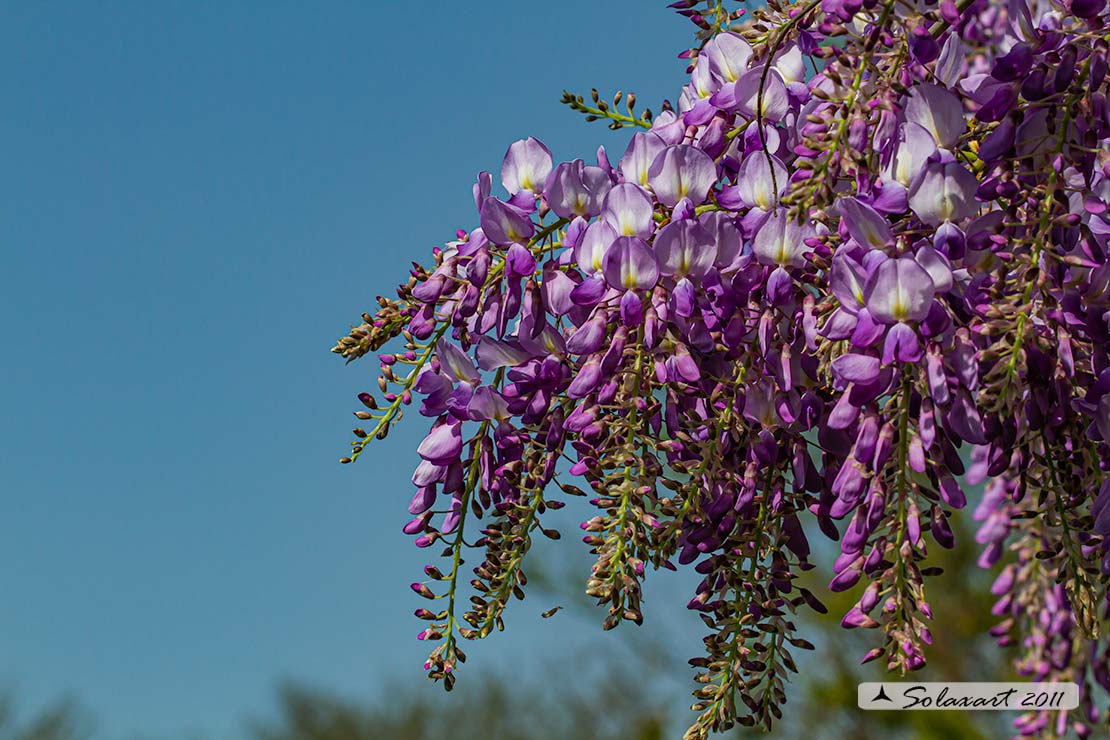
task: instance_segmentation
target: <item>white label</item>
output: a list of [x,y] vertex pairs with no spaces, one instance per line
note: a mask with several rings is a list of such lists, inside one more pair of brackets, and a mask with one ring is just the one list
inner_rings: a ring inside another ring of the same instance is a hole
[[858,707],[865,710],[890,710],[1009,711],[1068,710],[1077,709],[1079,701],[1079,689],[1076,683],[929,682],[867,682],[858,685]]

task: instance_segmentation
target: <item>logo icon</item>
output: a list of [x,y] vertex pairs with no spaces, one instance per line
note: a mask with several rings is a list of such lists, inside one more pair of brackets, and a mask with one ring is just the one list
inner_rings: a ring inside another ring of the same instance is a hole
[[890,702],[894,701],[885,693],[885,687],[881,686],[877,696],[873,697],[872,701],[877,701],[881,700]]

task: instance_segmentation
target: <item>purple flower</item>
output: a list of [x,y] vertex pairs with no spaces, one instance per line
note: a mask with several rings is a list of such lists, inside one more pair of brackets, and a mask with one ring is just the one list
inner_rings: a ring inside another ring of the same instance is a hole
[[[698,220],[709,232],[712,240],[716,247],[716,265],[726,271],[732,267],[740,256],[742,245],[741,235],[729,214],[719,211],[711,211],[702,215]],[[658,240],[655,246],[658,253]]]
[[816,236],[816,230],[811,223],[799,223],[794,219],[788,217],[785,210],[780,209],[772,213],[754,237],[753,250],[760,264],[799,268],[806,264],[805,253],[811,249],[805,244],[805,240]]
[[599,213],[602,200],[612,185],[609,175],[601,168],[593,166],[586,166],[580,158],[571,162],[564,162],[555,167],[547,179],[544,189],[544,193],[548,206],[561,218],[570,219],[576,216],[591,218]]
[[696,205],[704,201],[709,190],[717,179],[716,166],[708,155],[693,146],[685,145],[677,145],[668,147],[658,154],[649,169],[649,181],[654,193],[661,203],[669,207],[675,207],[683,198],[688,198]]
[[655,255],[647,243],[637,237],[623,236],[617,238],[607,251],[603,259],[603,270],[605,278],[612,287],[624,290],[645,290],[654,286],[660,277]]
[[831,363],[834,376],[845,383],[853,383],[868,384],[873,382],[879,377],[880,363],[879,358],[859,354],[849,353],[839,357]]
[[711,233],[697,221],[685,220],[671,223],[661,229],[655,240],[655,249],[660,274],[682,278],[688,275],[698,277],[704,275],[713,265],[718,255],[718,248]]
[[789,184],[789,175],[784,165],[777,157],[769,156],[761,151],[754,151],[746,157],[740,167],[737,177],[736,192],[742,204],[751,207],[755,207],[765,211],[770,211],[777,205],[779,196],[783,194]]
[[830,290],[840,303],[843,309],[854,315],[865,305],[865,297],[864,288],[867,278],[867,273],[864,268],[845,251],[838,250],[833,259],[829,277]]
[[649,170],[656,157],[667,147],[667,143],[657,134],[649,131],[634,134],[618,166],[625,181],[634,183],[647,188],[649,184]]
[[766,121],[774,123],[782,120],[790,110],[790,103],[786,86],[778,71],[773,70],[764,77],[762,69],[757,67],[744,73],[735,83],[725,85],[711,97],[711,103],[721,109],[736,112],[749,119],[761,118]]
[[753,52],[751,46],[738,35],[731,33],[721,33],[711,38],[705,45],[699,58],[707,61],[709,70],[718,85],[736,82],[742,74],[746,71]]
[[605,221],[598,221],[591,224],[575,248],[575,261],[582,270],[588,274],[598,273],[602,271],[604,257],[609,248],[617,238],[618,234],[614,227]]
[[[1105,0],[936,3],[886,13],[872,0],[834,0],[769,10],[742,37],[712,3],[678,0],[674,7],[697,26],[697,41],[679,56],[690,63],[688,84],[655,117],[637,114],[631,97],[563,101],[614,128],[639,125],[615,170],[602,146],[594,167],[577,160],[556,165],[545,146],[531,137],[511,144],[500,169],[508,200],[492,197],[490,174],[480,173],[473,188],[479,223],[454,229],[426,266],[414,262],[392,299],[383,298],[333,349],[347,359],[377,355],[379,394],[361,393],[350,463],[415,407],[432,425],[419,445],[407,531],[420,547],[443,547],[451,573],[431,567],[415,591],[429,599],[471,592],[417,615],[432,622],[419,636],[436,644],[426,665],[432,677],[451,682],[463,658],[445,625],[498,626],[508,602],[526,586],[517,566],[548,510],[579,503],[585,542],[599,559],[588,589],[608,608],[604,626],[640,619],[644,564],[691,565],[700,577],[689,602],[718,633],[708,637],[697,681],[730,687],[705,717],[723,727],[769,716],[751,675],[785,669],[775,641],[803,646],[781,615],[804,602],[820,612],[825,607],[795,580],[814,558],[827,558],[836,592],[860,585],[859,601],[843,615],[842,626],[876,628],[880,644],[865,655],[903,671],[922,667],[932,641],[926,583],[935,549],[956,544],[950,513],[967,505],[964,486],[988,481],[976,514],[984,568],[1011,558],[995,586],[995,639],[1016,648],[1017,670],[1035,680],[1077,680],[1084,702],[1075,714],[1031,711],[1017,721],[1020,732],[1090,735],[1099,718],[1091,697],[1110,682],[1110,652],[1080,629],[1091,613],[1064,581],[1071,568],[1110,577],[1110,181]],[[751,652],[734,662],[727,647],[738,619],[749,626]],[[456,567],[470,546],[486,549],[465,572]],[[818,530],[840,544],[830,550],[807,543]]]
[[505,245],[513,243],[525,243],[534,234],[534,226],[531,220],[515,208],[489,195],[482,203],[480,218],[482,231],[494,244]]
[[475,389],[468,405],[469,418],[476,421],[482,420],[493,421],[503,421],[511,418],[507,402],[502,394],[487,385]]
[[926,165],[924,171],[914,182],[909,191],[909,206],[924,223],[935,226],[947,221],[961,221],[974,215],[978,207],[975,201],[975,195],[978,185],[976,178],[957,161],[944,162],[934,162]]
[[1094,532],[1104,537],[1110,537],[1110,476],[1104,480],[1099,492],[1094,501],[1091,508],[1091,514],[1094,519]]
[[441,339],[436,347],[436,354],[442,369],[446,370],[457,382],[476,383],[479,379],[479,375],[469,356],[451,342]]
[[927,162],[938,149],[933,137],[926,129],[915,123],[907,123],[901,129],[901,139],[896,144],[895,152],[890,161],[886,174],[887,179],[895,182],[908,189],[921,173]]
[[485,335],[479,341],[475,354],[480,368],[489,371],[496,370],[503,367],[511,367],[522,364],[532,356],[517,344],[513,342],[494,339]]
[[461,430],[461,424],[457,422],[447,422],[434,427],[419,445],[417,449],[418,454],[425,460],[438,465],[448,465],[457,459],[462,449]]
[[654,230],[653,203],[649,195],[637,185],[630,183],[621,183],[609,190],[602,204],[601,220],[609,225],[621,236],[637,236],[643,239],[649,238]]
[[906,122],[920,125],[931,134],[938,147],[949,149],[955,148],[961,135],[968,129],[960,100],[948,90],[933,84],[920,84],[911,88],[905,110]]
[[512,196],[521,191],[538,192],[542,190],[552,169],[553,161],[551,153],[543,143],[532,137],[514,142],[509,148],[504,158],[501,171],[502,184]]
[[887,220],[872,208],[851,197],[840,198],[837,204],[843,223],[853,239],[864,246],[873,249],[880,249],[893,244],[893,233]]
[[909,256],[885,261],[878,266],[867,282],[865,303],[871,315],[878,321],[888,324],[899,322],[925,320],[936,291],[928,272]]

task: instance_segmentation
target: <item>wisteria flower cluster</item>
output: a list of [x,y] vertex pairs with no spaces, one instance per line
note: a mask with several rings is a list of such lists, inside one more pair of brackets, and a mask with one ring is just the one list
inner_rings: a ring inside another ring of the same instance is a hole
[[657,115],[636,113],[634,96],[564,95],[569,106],[613,127],[638,129],[616,163],[602,146],[594,158],[557,162],[542,142],[530,137],[509,145],[498,179],[483,171],[473,188],[477,224],[447,243],[333,348],[349,361],[403,343],[380,355],[379,394],[363,393],[349,463],[413,406],[431,422],[419,452],[406,533],[445,556],[412,590],[430,600],[420,638],[435,644],[425,668],[450,689],[465,655],[461,646],[501,628],[508,603],[525,595],[524,561],[536,536],[559,538],[544,516],[582,496],[584,541],[597,558],[585,588],[605,608],[604,627],[642,620],[641,593],[648,569],[690,567],[703,577],[688,603],[708,628],[697,669],[692,739],[739,724],[770,726],[781,714],[796,650],[814,647],[799,633],[798,612],[826,608],[797,578],[812,565],[810,540],[818,534],[840,543],[829,589],[859,594],[842,625],[876,632],[867,660],[904,673],[925,666],[931,644],[928,549],[954,546],[952,521],[981,481],[986,487],[974,511],[984,568],[997,569],[996,640],[1015,648],[1017,672],[1032,679],[1076,681],[1083,688],[1080,711],[1026,713],[1015,724],[1021,736],[1088,736],[1107,720],[1110,553],[1110,114],[1107,77],[1110,20],[1106,0],[819,0],[732,9],[722,1],[686,0],[672,5],[696,26],[696,46],[684,52],[690,83]]

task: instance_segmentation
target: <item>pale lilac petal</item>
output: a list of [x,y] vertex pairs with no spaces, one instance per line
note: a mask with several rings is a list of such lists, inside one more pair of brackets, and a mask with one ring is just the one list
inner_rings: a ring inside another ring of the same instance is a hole
[[753,250],[759,262],[768,265],[777,265],[781,267],[803,267],[806,263],[805,253],[812,249],[804,243],[806,239],[816,236],[816,230],[812,223],[799,224],[796,220],[788,217],[785,210],[780,209],[770,215],[761,228],[757,231],[753,240]]
[[601,220],[611,226],[619,236],[637,236],[646,240],[654,232],[653,203],[649,195],[638,185],[626,182],[614,186],[605,197],[602,206]]
[[917,252],[915,256],[916,261],[928,272],[937,292],[944,293],[952,289],[953,281],[951,265],[946,257],[930,246],[923,246]]
[[936,162],[928,164],[919,178],[914,181],[909,193],[909,207],[926,224],[936,226],[946,221],[959,221],[974,216],[978,208],[975,198],[978,182],[974,175],[957,162],[953,161],[944,163]]
[[589,219],[598,214],[601,202],[611,185],[611,181],[607,172],[599,167],[585,165],[581,158],[570,162],[564,162],[555,167],[548,177],[544,187],[544,194],[548,207],[561,218],[572,219],[577,216]]
[[910,320],[919,321],[926,317],[935,292],[935,288],[928,272],[909,256],[885,261],[879,265],[869,279],[865,290],[867,307],[874,318],[883,323],[892,323]]
[[552,154],[543,143],[532,137],[512,143],[506,153],[501,170],[502,184],[512,196],[521,191],[537,192],[542,190],[553,166]]
[[445,339],[440,339],[436,346],[436,355],[442,369],[453,377],[456,381],[474,383],[478,381],[480,377],[470,357],[457,346]]
[[716,181],[717,175],[716,166],[711,158],[699,149],[689,145],[676,145],[668,147],[658,154],[649,171],[649,183],[660,202],[669,207],[674,207],[684,198],[688,198],[696,205],[704,201],[709,190]]
[[935,66],[935,74],[939,80],[949,87],[954,86],[961,78],[963,71],[963,64],[968,53],[958,33],[950,33],[942,47]]
[[518,210],[494,197],[490,196],[483,201],[480,214],[480,224],[483,232],[494,244],[507,245],[513,243],[525,243],[534,234],[534,225],[531,219],[521,214]]
[[715,263],[718,267],[727,269],[734,263],[741,253],[742,245],[741,235],[730,214],[719,211],[711,211],[702,215],[698,220],[710,233],[716,246],[716,258]]
[[611,286],[626,290],[639,289],[643,290],[653,287],[658,280],[659,272],[655,255],[645,241],[636,237],[625,236],[617,238],[607,251],[603,260],[604,275]]
[[930,133],[938,146],[949,149],[955,148],[961,135],[968,129],[960,100],[954,94],[942,87],[931,84],[919,84],[911,89],[905,108],[905,113],[907,121],[920,125]]
[[845,252],[837,250],[833,258],[829,278],[830,291],[839,300],[843,309],[854,315],[865,304],[864,289],[867,275],[863,267]]
[[782,161],[761,151],[754,151],[742,161],[737,177],[737,193],[745,205],[768,211],[773,209],[789,183],[789,175]]
[[544,269],[543,281],[541,287],[544,303],[554,315],[564,315],[575,307],[570,297],[571,293],[577,285],[565,271],[548,267]]
[[[737,112],[750,119],[758,118],[761,107],[763,120],[774,123],[782,120],[790,109],[789,97],[783,80],[777,71],[773,70],[764,77],[762,68],[758,67],[745,73],[732,85],[726,85],[711,98],[712,102],[720,108]],[[761,97],[760,92],[761,80],[763,88]]]
[[615,229],[605,221],[597,221],[589,225],[581,239],[574,249],[576,262],[581,270],[587,274],[595,274],[602,270],[603,259],[605,254],[616,239],[618,235]]
[[683,277],[687,275],[700,276],[705,274],[713,265],[718,253],[718,248],[711,233],[697,221],[684,220],[672,222],[659,231],[654,243],[659,265],[659,272],[664,275]]
[[618,165],[619,170],[626,181],[635,183],[643,187],[647,187],[649,183],[649,170],[656,157],[667,147],[666,142],[655,133],[650,131],[635,133]]
[[720,82],[715,78],[711,70],[711,64],[703,49],[691,74],[691,86],[693,93],[698,99],[692,109],[697,107],[698,103],[704,103],[709,96],[720,86]]
[[795,83],[804,83],[807,76],[806,72],[805,59],[800,48],[797,44],[791,44],[784,50],[775,55],[772,63],[773,68],[787,85]]
[[705,45],[700,56],[708,61],[708,68],[717,79],[719,84],[731,83],[736,81],[746,70],[753,53],[752,47],[741,37],[729,32],[725,32],[712,37]]
[[499,340],[484,336],[479,339],[475,354],[480,368],[489,371],[498,369],[502,367],[512,367],[525,362],[532,356],[515,342],[504,340]]
[[894,237],[888,221],[871,207],[860,202],[855,197],[845,197],[836,202],[843,222],[852,238],[862,245],[874,249],[880,249],[894,243]]
[[504,396],[493,388],[488,386],[476,388],[467,407],[468,417],[475,421],[500,421],[508,419],[511,415],[509,411],[508,404]]
[[887,172],[888,177],[908,189],[922,172],[928,160],[937,151],[937,146],[932,136],[926,129],[915,123],[906,123],[901,130],[901,137]]

